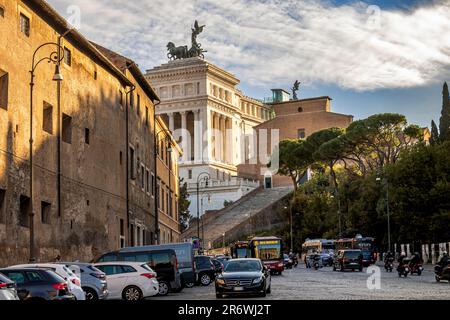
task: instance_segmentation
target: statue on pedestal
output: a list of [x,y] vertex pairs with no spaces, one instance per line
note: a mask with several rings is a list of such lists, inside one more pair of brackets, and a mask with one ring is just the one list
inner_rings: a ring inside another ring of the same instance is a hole
[[187,46],[181,46],[177,47],[173,42],[169,42],[167,46],[168,54],[167,56],[169,60],[177,60],[195,57],[199,57],[204,59],[204,53],[208,51],[202,49],[201,44],[197,42],[197,38],[203,31],[205,25],[200,26],[197,20],[196,20],[192,29],[191,43],[191,47],[189,50]]

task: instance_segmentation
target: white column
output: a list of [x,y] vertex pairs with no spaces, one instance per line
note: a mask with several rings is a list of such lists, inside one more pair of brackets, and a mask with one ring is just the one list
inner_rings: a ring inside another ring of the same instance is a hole
[[167,114],[169,118],[169,129],[172,133],[174,130],[174,113],[169,113]]
[[213,131],[214,137],[214,160],[216,161],[220,161],[221,157],[221,148],[220,144],[221,138],[219,133],[220,127],[220,116],[218,113],[214,112],[214,133]]
[[204,147],[202,158],[203,158],[203,162],[208,161],[208,162],[212,160],[212,149],[213,149],[211,132],[212,130],[213,124],[213,120],[212,113],[209,111],[207,107],[205,109],[201,110],[201,117],[203,126],[202,129],[202,140]]
[[225,119],[226,119],[224,115],[220,115],[219,130],[220,130],[221,138],[221,144],[219,147],[221,151],[220,154],[220,161],[223,163],[225,163],[226,146],[225,143],[226,139],[225,138]]
[[202,134],[203,130],[202,121],[200,118],[200,110],[195,110],[194,113],[194,157],[195,163],[201,163],[201,157],[203,150],[203,144],[202,142],[203,138]]
[[181,114],[181,118],[182,138],[182,144],[181,146],[183,150],[183,154],[182,158],[183,162],[187,162],[189,157],[188,143],[187,126],[187,113],[188,112],[184,111],[179,114]]

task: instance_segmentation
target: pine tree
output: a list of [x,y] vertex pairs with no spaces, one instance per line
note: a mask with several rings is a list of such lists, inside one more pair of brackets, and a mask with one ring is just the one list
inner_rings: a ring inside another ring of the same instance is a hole
[[450,138],[450,99],[448,86],[446,82],[445,83],[443,87],[443,104],[441,116],[440,121],[440,140],[444,141],[445,140],[449,140]]
[[430,143],[433,144],[439,141],[439,132],[436,124],[433,119],[431,123],[431,134]]

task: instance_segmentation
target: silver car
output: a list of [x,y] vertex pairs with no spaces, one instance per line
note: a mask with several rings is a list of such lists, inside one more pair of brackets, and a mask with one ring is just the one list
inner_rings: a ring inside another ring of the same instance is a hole
[[106,275],[92,264],[88,263],[74,262],[57,262],[57,264],[61,264],[65,266],[79,277],[81,281],[81,286],[86,296],[86,300],[101,300],[106,299],[109,293],[107,287]]
[[7,300],[19,300],[19,298],[17,294],[16,286],[15,282],[4,276],[4,275],[0,274],[0,301]]

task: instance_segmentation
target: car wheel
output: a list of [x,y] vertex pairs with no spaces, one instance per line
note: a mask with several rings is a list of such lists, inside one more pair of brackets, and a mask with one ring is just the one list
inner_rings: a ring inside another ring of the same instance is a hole
[[211,277],[207,274],[205,273],[200,276],[200,282],[202,286],[208,286],[211,282]]
[[260,293],[260,297],[266,297],[267,293],[266,294],[266,290],[262,290],[264,291]]
[[83,290],[85,293],[86,300],[89,300],[93,301],[98,300],[98,296],[94,289],[88,288],[83,288]]
[[160,281],[159,284],[159,290],[158,295],[161,296],[165,296],[169,293],[170,289],[170,285],[165,281]]
[[122,293],[122,298],[127,301],[137,301],[142,299],[143,297],[142,291],[137,287],[135,286],[129,286],[124,289]]
[[419,275],[417,276],[421,276],[422,272],[421,270],[418,270],[417,274]]

